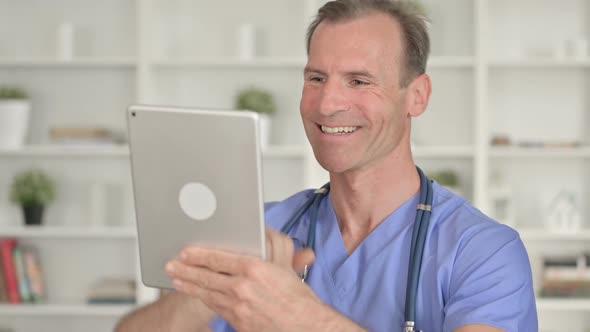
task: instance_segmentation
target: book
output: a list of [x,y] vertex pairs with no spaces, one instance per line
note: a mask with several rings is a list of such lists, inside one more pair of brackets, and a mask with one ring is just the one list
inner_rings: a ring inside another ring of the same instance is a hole
[[590,260],[588,254],[582,254],[577,256],[545,257],[543,261],[543,277],[542,282],[541,295],[547,297],[559,297],[582,298],[590,297],[590,268],[589,264]]
[[124,141],[120,134],[107,128],[99,127],[55,127],[50,129],[49,136],[52,142],[57,144],[74,145],[101,145],[110,144],[110,145],[123,143]]
[[38,254],[35,248],[31,247],[24,247],[23,253],[26,271],[28,276],[31,294],[32,302],[37,303],[44,302],[45,298],[45,286],[42,271]]
[[102,278],[96,282],[90,287],[87,298],[87,302],[90,304],[134,304],[136,296],[136,286],[134,280],[123,278]]
[[50,129],[49,135],[51,139],[68,138],[81,138],[85,139],[94,138],[109,138],[111,135],[111,131],[105,128],[101,127],[54,127]]
[[576,267],[571,268],[567,267],[546,267],[543,271],[543,279],[547,280],[576,281],[590,281],[590,268],[585,268],[583,269]]
[[571,266],[586,267],[590,267],[590,253],[582,253],[578,255],[556,256],[548,256],[543,258],[544,266]]
[[13,251],[13,257],[16,273],[18,284],[19,294],[21,298],[21,303],[31,303],[32,299],[28,277],[26,272],[25,265],[22,248],[20,246],[16,246]]
[[17,244],[17,241],[14,239],[4,239],[0,241],[0,253],[2,257],[2,261],[4,272],[4,277],[6,281],[9,303],[17,304],[21,303],[20,292],[19,294],[18,284],[13,257],[13,251]]
[[8,301],[8,294],[7,287],[4,275],[4,270],[2,262],[2,256],[0,253],[0,303],[7,303]]
[[566,297],[585,298],[590,297],[590,282],[584,281],[545,281],[541,290],[541,296],[548,297]]

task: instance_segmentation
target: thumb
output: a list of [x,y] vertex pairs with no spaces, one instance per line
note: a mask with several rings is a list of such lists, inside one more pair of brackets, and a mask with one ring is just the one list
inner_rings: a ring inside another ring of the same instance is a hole
[[299,275],[303,274],[306,264],[309,268],[315,261],[315,255],[313,251],[309,248],[304,248],[296,253],[293,257],[293,268],[295,272]]

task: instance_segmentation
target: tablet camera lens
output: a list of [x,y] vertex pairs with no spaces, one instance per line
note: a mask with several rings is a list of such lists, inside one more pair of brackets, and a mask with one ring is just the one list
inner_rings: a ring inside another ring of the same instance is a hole
[[130,114],[134,117],[137,115],[135,114],[137,113],[133,112]]

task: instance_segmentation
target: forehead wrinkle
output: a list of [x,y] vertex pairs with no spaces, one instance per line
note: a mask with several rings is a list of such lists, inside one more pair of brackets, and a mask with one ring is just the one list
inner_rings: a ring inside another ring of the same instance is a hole
[[[394,18],[381,13],[369,13],[358,17],[344,20],[334,21],[325,21],[321,23],[312,37],[312,45],[320,41],[316,39],[318,32],[322,30],[329,33],[339,26],[346,25],[357,27],[348,30],[353,35],[357,35],[358,38],[350,38],[348,43],[340,44],[341,54],[332,58],[331,64],[338,63],[338,59],[342,57],[346,58],[351,56],[359,48],[361,51],[356,58],[362,57],[361,61],[366,63],[351,64],[349,68],[353,68],[350,72],[363,71],[367,71],[374,77],[384,80],[388,80],[386,76],[394,77],[398,84],[401,82],[404,70],[403,66],[405,57],[403,49],[405,44],[401,24]],[[366,31],[365,20],[373,18],[379,20],[386,21],[392,23],[386,29],[375,32],[379,35],[374,35],[363,42],[363,46],[353,41],[359,39]],[[380,68],[373,68],[373,73],[365,67],[367,63],[374,64]],[[368,47],[364,47],[368,43],[372,44]],[[373,61],[366,62],[369,57]],[[354,68],[356,66],[364,66],[360,68]],[[313,52],[313,46],[309,51]],[[343,65],[348,66],[345,62]]]

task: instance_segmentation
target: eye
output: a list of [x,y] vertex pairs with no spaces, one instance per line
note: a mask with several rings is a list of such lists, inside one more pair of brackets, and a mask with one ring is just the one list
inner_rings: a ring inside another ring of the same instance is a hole
[[355,86],[359,86],[366,85],[370,84],[368,82],[357,79],[355,79],[351,81],[351,84]]
[[312,76],[308,78],[309,81],[314,82],[323,82],[324,80],[325,79],[319,76]]

